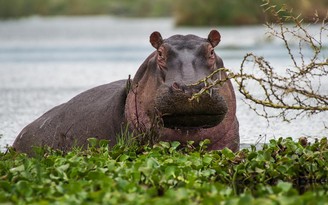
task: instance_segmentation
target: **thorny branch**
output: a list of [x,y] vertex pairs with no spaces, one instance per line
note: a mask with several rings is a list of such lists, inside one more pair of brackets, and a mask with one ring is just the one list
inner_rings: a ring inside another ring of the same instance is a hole
[[[203,79],[193,84],[189,85],[190,86],[195,86],[200,84],[204,84],[204,87],[198,92],[193,94],[189,100],[189,101],[193,101],[194,100],[199,101],[199,97],[204,94],[206,93],[211,95],[211,92],[212,88],[218,85],[222,85],[222,84],[230,79],[230,77],[224,79],[219,78],[212,81],[214,75],[215,75],[221,72],[226,72],[230,73],[230,70],[226,68],[221,68],[217,69]],[[231,73],[232,76],[231,77],[234,77],[234,75],[235,74]]]
[[[300,16],[292,16],[292,10],[288,11],[284,8],[277,9],[276,7],[267,3],[263,5],[265,12],[271,12],[275,17],[277,23],[273,24],[267,23],[266,26],[268,30],[267,33],[270,37],[280,40],[283,44],[291,61],[292,66],[284,68],[275,68],[267,61],[264,58],[251,53],[246,54],[243,58],[240,69],[236,74],[225,68],[219,69],[198,83],[205,83],[205,88],[198,93],[194,94],[191,100],[197,99],[202,94],[209,93],[210,89],[217,85],[224,83],[227,79],[213,81],[209,82],[213,75],[221,71],[226,71],[228,74],[228,79],[233,79],[237,84],[239,92],[245,97],[245,101],[253,111],[267,119],[275,117],[281,117],[284,121],[289,121],[304,115],[308,116],[322,112],[328,111],[328,88],[322,86],[322,82],[328,82],[328,59],[323,52],[325,48],[321,39],[328,38],[328,15],[321,21],[318,16],[313,23],[319,27],[318,32],[314,34],[310,32],[308,28],[310,25],[304,25]],[[279,12],[288,13],[284,17],[280,17]],[[284,23],[291,21],[293,25]],[[310,55],[308,50],[311,51]]]

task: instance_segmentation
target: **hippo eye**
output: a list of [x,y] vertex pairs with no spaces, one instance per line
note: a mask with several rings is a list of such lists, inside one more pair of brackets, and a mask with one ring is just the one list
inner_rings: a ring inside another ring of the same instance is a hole
[[158,60],[165,60],[165,51],[164,47],[160,47],[157,51],[157,56],[158,54],[157,58],[158,56]]
[[210,58],[214,58],[214,49],[211,49],[210,52]]
[[158,49],[158,53],[157,51],[158,55],[157,57],[158,61],[162,61],[160,62],[165,61],[165,57],[163,53],[163,51],[159,50]]
[[158,66],[162,71],[165,67],[166,61],[165,56],[163,52],[164,52],[163,48],[159,48],[161,49],[158,49],[157,54],[157,62]]

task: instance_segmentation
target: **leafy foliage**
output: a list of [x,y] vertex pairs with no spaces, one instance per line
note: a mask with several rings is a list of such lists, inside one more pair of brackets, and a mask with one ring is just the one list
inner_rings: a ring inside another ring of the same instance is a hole
[[[269,13],[265,13],[262,11],[261,4],[268,2],[279,7],[285,6],[290,9],[293,8],[296,14],[302,13],[304,17],[304,21],[312,21],[314,11],[316,11],[318,17],[323,18],[326,14],[328,5],[327,1],[316,0],[308,1],[282,0],[242,0],[244,1],[236,0],[209,0],[205,3],[201,0],[178,0],[174,2],[175,13],[174,14],[176,25],[191,26],[216,25],[244,25],[257,24],[269,22],[276,22],[276,16]],[[278,17],[282,17],[286,14],[281,12]]]
[[[205,4],[203,0],[134,0],[97,0],[97,1],[83,0],[0,0],[0,19],[13,18],[35,15],[43,15],[41,16],[53,15],[108,15],[134,17],[154,17],[173,16],[175,21],[176,25],[187,26],[197,26],[230,25],[244,25],[265,23],[267,21],[272,22],[276,21],[275,16],[263,13],[260,6],[264,0],[207,0]],[[315,10],[320,18],[326,15],[328,4],[326,0],[297,1],[293,0],[269,0],[274,4],[280,7],[284,5],[294,9],[297,13],[301,13],[305,16],[305,21],[311,21]]]
[[129,16],[136,17],[134,16],[143,17],[150,16],[154,17],[163,16],[168,16],[170,13],[172,1],[170,0],[154,0],[150,1],[144,0],[136,0],[132,1],[126,0],[99,0],[95,1],[83,0],[9,0],[0,0],[0,18],[9,18],[36,15],[95,15],[100,14],[104,15]]
[[[202,142],[197,147],[191,142],[183,148],[179,142],[161,142],[152,147],[146,146],[142,147],[118,145],[112,148],[108,148],[108,142],[91,139],[89,148],[83,151],[76,149],[66,154],[56,151],[38,148],[36,157],[31,158],[10,150],[6,153],[0,153],[0,202],[8,204],[128,204],[258,204],[302,204],[325,203],[328,199],[326,184],[328,169],[326,165],[328,158],[328,144],[326,138],[311,144],[302,139],[298,142],[293,142],[291,138],[272,140],[259,151],[254,147],[234,153],[228,149],[216,151],[206,151],[207,140]],[[309,184],[313,187],[313,182],[324,183],[318,188],[312,189],[308,187],[306,192],[301,195],[300,185]]]

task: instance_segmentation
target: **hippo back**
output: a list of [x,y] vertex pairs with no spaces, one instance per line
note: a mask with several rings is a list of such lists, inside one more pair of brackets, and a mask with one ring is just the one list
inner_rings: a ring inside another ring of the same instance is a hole
[[116,135],[120,130],[123,122],[124,124],[124,109],[126,97],[126,80],[122,80],[99,86],[81,93],[67,102],[51,109],[33,122],[28,125],[23,129],[14,142],[13,147],[18,151],[32,154],[32,146],[47,146],[65,151],[70,149],[74,146],[79,146],[83,147],[87,145],[87,139],[92,137],[100,139],[105,139],[110,140],[110,144],[112,145],[116,143]]

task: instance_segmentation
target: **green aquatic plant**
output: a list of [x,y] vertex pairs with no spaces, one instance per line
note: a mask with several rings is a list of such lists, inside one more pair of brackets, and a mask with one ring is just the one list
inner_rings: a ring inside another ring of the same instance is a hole
[[291,138],[281,139],[271,141],[258,150],[253,146],[235,153],[227,149],[215,151],[206,151],[207,140],[197,145],[190,141],[185,147],[178,142],[160,142],[152,146],[126,146],[122,144],[109,148],[108,141],[89,139],[90,146],[85,150],[77,149],[66,153],[41,147],[36,157],[29,157],[24,154],[18,153],[10,149],[5,153],[0,153],[0,203],[13,204],[170,204],[174,203],[185,204],[256,204],[260,203],[273,204],[300,204],[324,203],[328,200],[327,189],[327,179],[328,169],[326,165],[328,158],[328,145],[326,137],[311,144],[302,138],[299,142],[294,142]]

